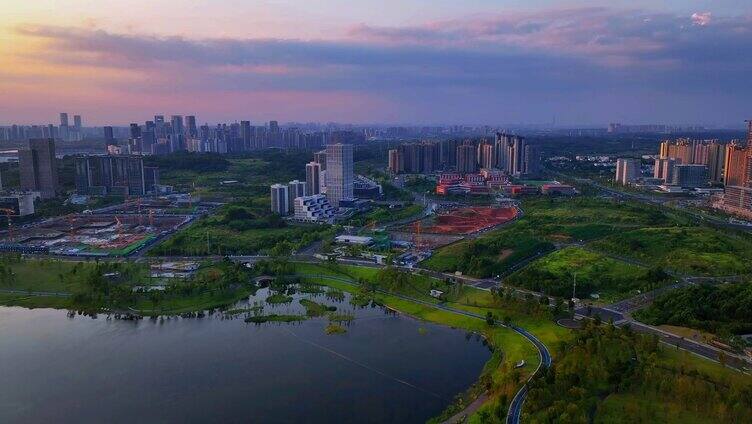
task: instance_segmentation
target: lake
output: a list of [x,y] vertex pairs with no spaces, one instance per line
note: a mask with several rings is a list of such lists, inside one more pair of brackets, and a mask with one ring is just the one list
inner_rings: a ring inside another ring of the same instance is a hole
[[[326,335],[327,318],[314,318],[298,323],[246,324],[243,314],[232,317],[215,312],[202,318],[178,318],[132,321],[109,319],[105,315],[68,317],[64,310],[0,307],[0,423],[38,422],[133,422],[376,423],[422,422],[440,413],[457,393],[464,391],[477,379],[491,352],[477,336],[392,313],[376,306],[359,308],[321,296],[295,294],[292,303],[265,306],[264,313],[297,314],[304,311],[298,301],[303,296],[355,315],[344,334]],[[239,307],[262,301],[268,293],[264,288]]]

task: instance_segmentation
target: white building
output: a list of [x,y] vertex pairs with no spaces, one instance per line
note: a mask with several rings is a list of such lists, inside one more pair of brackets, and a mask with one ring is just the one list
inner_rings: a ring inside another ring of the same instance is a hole
[[271,211],[280,215],[287,215],[289,210],[288,186],[283,184],[273,184],[271,187]]
[[[12,210],[11,215],[20,216],[27,216],[35,213],[34,200],[40,196],[39,192],[27,192],[29,193],[12,194],[10,195],[0,196],[0,208]],[[5,215],[5,212],[1,213]]]
[[329,202],[326,196],[319,194],[315,195],[299,197],[294,199],[295,207],[295,219],[303,221],[314,222],[333,222],[336,210]]
[[339,236],[335,237],[335,242],[345,244],[359,245],[366,246],[373,244],[373,237],[362,236],[344,235]]
[[308,194],[306,188],[306,183],[298,180],[293,180],[288,183],[288,204],[289,212],[294,213],[295,211],[295,206],[294,199],[300,197],[306,196]]
[[353,198],[353,146],[349,144],[343,144],[339,143],[327,145],[326,150],[326,177],[327,197],[333,206],[338,207],[341,200]]

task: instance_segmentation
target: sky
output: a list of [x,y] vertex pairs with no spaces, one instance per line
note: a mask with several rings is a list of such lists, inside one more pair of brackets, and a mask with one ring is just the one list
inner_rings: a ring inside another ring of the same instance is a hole
[[407,124],[518,124],[603,125],[610,122],[723,125],[739,124],[752,116],[752,2],[748,0],[586,1],[562,0],[360,0],[275,1],[213,0],[22,0],[0,0],[0,123],[56,123],[59,112],[83,115],[85,125],[119,125],[143,121],[157,114],[194,114],[201,123],[230,122],[235,120]]

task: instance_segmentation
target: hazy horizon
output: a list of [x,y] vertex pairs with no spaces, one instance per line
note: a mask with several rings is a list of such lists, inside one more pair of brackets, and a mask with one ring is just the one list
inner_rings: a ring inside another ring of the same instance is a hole
[[314,5],[289,1],[241,3],[228,0],[184,2],[123,1],[112,4],[79,0],[67,1],[64,9],[51,0],[29,2],[11,1],[0,7],[0,92],[5,101],[0,104],[1,123],[58,123],[58,112],[83,115],[85,125],[96,126],[144,121],[156,114],[196,115],[199,122],[267,121],[407,125],[496,125],[504,122],[519,125],[546,125],[555,119],[558,127],[602,126],[608,123],[739,126],[752,115],[747,104],[752,92],[748,79],[752,64],[752,4],[741,0],[669,2],[656,7],[647,1],[615,1],[604,7],[593,1],[473,1],[347,2],[328,0]]

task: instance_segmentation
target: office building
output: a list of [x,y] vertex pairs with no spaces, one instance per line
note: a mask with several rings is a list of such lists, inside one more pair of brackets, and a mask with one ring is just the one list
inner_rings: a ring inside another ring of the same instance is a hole
[[477,172],[477,150],[474,145],[464,144],[457,147],[457,172],[463,175],[465,174]]
[[306,187],[306,183],[298,180],[293,180],[288,183],[288,207],[290,212],[294,212],[294,207],[295,205],[294,200],[298,197],[302,197],[307,195]]
[[308,195],[315,195],[321,192],[320,188],[321,184],[321,165],[318,163],[313,161],[306,164],[306,191]]
[[76,193],[83,195],[119,195],[142,196],[155,191],[155,185],[159,185],[159,168],[144,166],[143,157],[134,155],[102,155],[100,156],[83,156],[74,158]]
[[315,195],[305,196],[295,198],[294,211],[294,217],[298,220],[310,222],[327,222],[332,223],[334,219],[336,208],[332,206],[326,196],[319,194]]
[[331,144],[326,146],[326,184],[327,190],[326,194],[330,202],[333,206],[338,207],[342,200],[351,200],[353,197],[353,146],[349,144]]
[[283,184],[274,184],[270,186],[271,192],[271,211],[279,215],[284,216],[288,214],[289,208],[288,199],[289,201],[288,190],[288,186]]
[[706,165],[694,164],[687,165],[676,165],[673,170],[673,176],[670,184],[684,188],[695,188],[707,186],[708,182],[708,170]]
[[34,139],[30,140],[28,149],[19,149],[19,164],[21,189],[27,191],[32,191],[40,193],[41,198],[45,199],[54,198],[58,190],[58,173],[54,139],[49,138],[47,139]]
[[74,115],[74,127],[76,131],[76,132],[80,134],[82,130],[82,119],[80,115]]
[[617,161],[615,181],[620,184],[625,185],[629,184],[640,178],[641,174],[640,166],[642,162],[638,159],[624,158],[619,158]]
[[137,139],[141,137],[141,129],[138,123],[131,123],[129,127],[129,132],[131,140],[132,139]]

